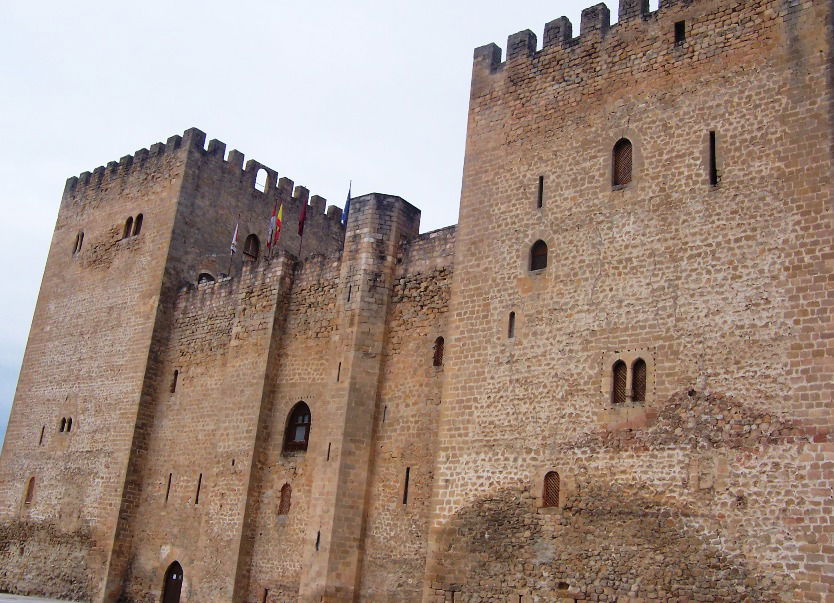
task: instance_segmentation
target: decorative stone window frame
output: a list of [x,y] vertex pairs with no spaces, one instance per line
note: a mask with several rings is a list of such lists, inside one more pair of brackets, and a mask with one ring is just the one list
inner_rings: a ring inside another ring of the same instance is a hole
[[[655,350],[650,348],[641,349],[631,349],[608,352],[603,354],[601,370],[601,381],[602,385],[601,392],[605,397],[606,407],[610,408],[615,407],[612,403],[613,377],[613,365],[621,359],[626,365],[627,369],[626,394],[627,399],[625,403],[616,407],[641,407],[652,404],[655,398]],[[633,390],[633,365],[638,358],[643,360],[646,364],[646,384],[645,401],[632,402]]]
[[[534,506],[537,512],[543,514],[555,514],[560,512],[564,506],[568,497],[575,491],[575,477],[564,468],[556,466],[545,466],[537,470],[533,477],[531,487],[534,500]],[[544,483],[546,475],[551,472],[556,472],[559,476],[559,501],[557,506],[544,506]]]
[[[605,160],[604,177],[602,187],[603,192],[613,193],[633,190],[639,187],[644,169],[644,161],[642,153],[642,139],[636,131],[628,127],[622,127],[611,131],[609,135],[602,140],[603,147],[599,150]],[[613,156],[614,146],[622,139],[627,139],[632,145],[632,171],[630,183],[621,185],[612,185],[613,179]]]

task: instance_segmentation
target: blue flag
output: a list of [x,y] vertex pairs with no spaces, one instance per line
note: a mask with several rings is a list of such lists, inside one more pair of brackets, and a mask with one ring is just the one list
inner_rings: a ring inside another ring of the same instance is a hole
[[349,185],[349,190],[342,214],[341,215],[341,222],[343,226],[346,226],[348,218],[350,206],[351,196],[352,180]]

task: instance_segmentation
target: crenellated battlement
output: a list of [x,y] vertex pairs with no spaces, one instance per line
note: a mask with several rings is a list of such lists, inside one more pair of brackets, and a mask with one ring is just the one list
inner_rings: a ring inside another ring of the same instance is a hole
[[505,67],[513,65],[517,60],[536,58],[544,53],[558,55],[560,50],[566,54],[555,57],[557,61],[589,51],[589,46],[615,46],[621,33],[625,36],[622,42],[630,42],[635,35],[632,30],[639,28],[638,36],[645,38],[662,38],[669,41],[669,46],[675,45],[674,32],[668,27],[675,19],[688,17],[708,3],[703,0],[660,0],[659,9],[651,12],[648,0],[619,0],[618,21],[611,25],[611,11],[605,3],[599,3],[584,9],[581,14],[579,35],[573,36],[573,25],[567,17],[563,16],[545,24],[542,40],[542,47],[538,49],[538,37],[529,28],[508,36],[506,58],[502,58],[502,49],[493,43],[476,48],[474,52],[474,64],[476,69],[488,69],[490,73],[503,71]]
[[[328,206],[325,197],[310,194],[309,189],[303,186],[295,186],[292,179],[280,176],[277,171],[254,159],[245,160],[245,155],[234,148],[226,154],[227,144],[217,139],[211,139],[206,146],[207,134],[196,128],[190,128],[181,135],[170,136],[165,143],[159,142],[96,168],[91,172],[87,171],[67,179],[62,200],[78,199],[121,180],[145,175],[150,171],[158,171],[162,162],[175,156],[181,157],[184,162],[191,152],[206,166],[213,165],[248,189],[251,195],[272,199],[276,197],[297,206],[298,212],[303,205],[308,205],[308,214],[322,214],[335,226],[341,227],[342,208],[334,205]],[[266,174],[265,182],[262,188],[258,186],[258,175],[262,171]]]

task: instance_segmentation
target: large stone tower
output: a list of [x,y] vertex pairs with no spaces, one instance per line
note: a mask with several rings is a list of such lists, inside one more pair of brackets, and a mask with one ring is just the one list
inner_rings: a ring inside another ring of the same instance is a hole
[[614,600],[619,597],[732,600],[789,597],[812,600],[829,590],[834,558],[829,530],[833,449],[832,274],[832,3],[812,0],[712,1],[661,0],[659,11],[648,12],[648,1],[620,0],[615,26],[604,4],[583,10],[578,38],[565,17],[546,24],[542,48],[529,29],[508,37],[506,59],[493,43],[475,50],[451,309],[452,322],[438,451],[426,590],[432,600],[529,600]]

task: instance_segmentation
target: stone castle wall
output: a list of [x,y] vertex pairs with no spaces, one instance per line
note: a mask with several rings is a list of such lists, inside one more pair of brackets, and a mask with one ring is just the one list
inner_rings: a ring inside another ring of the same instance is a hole
[[[541,51],[530,31],[510,36],[506,63],[494,45],[475,50],[465,169],[450,311],[452,317],[437,458],[426,597],[440,601],[669,599],[722,600],[772,600],[781,596],[820,601],[832,569],[827,514],[831,507],[831,351],[825,335],[830,329],[831,218],[830,3],[809,1],[663,2],[660,11],[640,17],[640,3],[621,2],[621,21],[610,27],[604,6],[584,11],[580,37],[571,39],[566,19],[548,24]],[[619,358],[630,364],[644,358],[648,368],[646,401],[612,405],[612,368]],[[612,149],[621,137],[633,142],[633,180],[627,186],[612,186]],[[541,508],[544,477],[558,471],[561,484],[559,509]],[[537,239],[548,244],[546,269],[530,271],[530,251]],[[719,183],[710,185],[709,131],[716,132]],[[686,40],[676,45],[675,23],[685,22]],[[515,312],[515,337],[508,337],[508,316]],[[538,207],[539,178],[543,179],[542,207]]]
[[[530,30],[509,37],[506,62],[495,44],[475,50],[459,225],[419,235],[420,210],[398,197],[374,193],[353,199],[349,218],[285,177],[194,129],[67,182],[0,465],[0,589],[92,601],[158,601],[168,565],[177,560],[184,569],[182,601],[318,601],[829,600],[834,550],[830,538],[832,464],[831,255],[831,3],[817,0],[666,0],[651,14],[645,0],[621,0],[615,26],[604,4],[585,9],[577,38],[565,17],[546,24],[541,50]],[[288,416],[299,401],[308,405],[313,420],[307,450],[287,451],[284,442]],[[632,181],[613,186],[612,149],[622,137],[633,143]],[[265,257],[266,221],[276,202],[285,205],[280,251]],[[614,365],[626,362],[625,402],[614,402]],[[547,267],[531,271],[531,251],[537,240],[547,244]],[[124,237],[124,220],[143,213],[142,233]],[[257,259],[241,253],[250,233],[261,239]],[[640,401],[635,366],[646,362],[646,396]],[[303,247],[295,229],[304,203],[309,209]],[[717,182],[710,182],[710,132],[715,133]],[[228,255],[233,225],[239,224],[239,254]],[[558,472],[556,502],[543,494]]]

